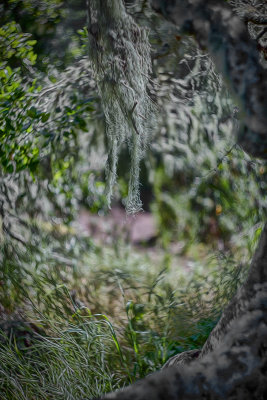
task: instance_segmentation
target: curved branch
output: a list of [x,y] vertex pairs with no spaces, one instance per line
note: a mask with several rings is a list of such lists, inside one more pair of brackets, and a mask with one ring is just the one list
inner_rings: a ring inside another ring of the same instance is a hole
[[159,373],[153,374],[141,381],[123,390],[107,395],[103,398],[122,400],[180,400],[219,399],[248,400],[261,398],[267,389],[266,369],[267,361],[267,223],[261,235],[260,241],[251,265],[251,269],[246,282],[241,290],[226,309],[218,325],[218,329],[211,334],[212,339],[207,345],[200,358],[188,365],[179,365],[164,369]]
[[231,328],[233,321],[238,319],[242,315],[247,312],[249,300],[255,297],[259,286],[260,285],[267,282],[267,225],[266,223],[261,235],[259,243],[251,264],[249,273],[246,281],[238,291],[225,309],[219,321],[211,333],[202,350],[201,357],[208,353],[219,345],[225,335]]
[[232,325],[232,329],[225,337],[219,348],[212,352],[202,359],[195,362],[188,366],[172,367],[151,375],[145,379],[123,390],[108,395],[103,398],[121,400],[185,400],[214,399],[249,400],[262,398],[267,389],[267,381],[265,376],[267,359],[267,321],[266,317],[267,307],[267,289],[265,284],[258,288],[256,297],[250,300],[247,313]]

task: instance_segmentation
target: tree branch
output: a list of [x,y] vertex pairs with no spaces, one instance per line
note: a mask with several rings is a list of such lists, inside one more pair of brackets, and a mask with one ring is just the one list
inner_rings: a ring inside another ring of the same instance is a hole
[[225,335],[231,328],[232,323],[242,315],[244,315],[247,311],[249,299],[254,298],[256,295],[258,289],[258,285],[267,282],[267,222],[263,229],[259,243],[251,264],[249,273],[245,283],[243,285],[237,292],[224,311],[218,323],[211,333],[202,350],[201,357],[208,353],[219,345]]
[[211,400],[229,399],[234,400],[240,399],[245,400],[260,399],[267,390],[266,370],[267,356],[267,320],[266,316],[267,308],[267,289],[266,284],[258,287],[256,297],[250,300],[247,313],[232,325],[231,331],[227,334],[219,347],[202,359],[187,366],[172,367],[151,375],[145,379],[123,390],[108,395],[103,398],[122,400],[196,400],[202,399]]

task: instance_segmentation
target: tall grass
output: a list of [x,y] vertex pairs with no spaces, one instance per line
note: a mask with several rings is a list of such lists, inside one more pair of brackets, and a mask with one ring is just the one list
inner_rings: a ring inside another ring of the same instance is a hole
[[88,399],[123,386],[159,369],[170,356],[188,349],[201,347],[218,319],[222,309],[246,274],[246,267],[229,257],[211,257],[204,253],[201,259],[191,254],[187,258],[171,255],[165,251],[158,252],[156,260],[143,252],[134,252],[132,248],[122,243],[115,246],[102,248],[95,245],[87,239],[78,239],[71,235],[67,235],[60,241],[64,254],[60,253],[56,240],[52,237],[40,241],[38,248],[23,252],[6,243],[2,247],[0,271],[1,334],[0,345],[0,398],[9,400],[64,399]]

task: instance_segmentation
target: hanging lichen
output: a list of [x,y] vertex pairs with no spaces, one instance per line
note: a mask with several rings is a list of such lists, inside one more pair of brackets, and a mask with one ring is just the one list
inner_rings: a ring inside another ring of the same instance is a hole
[[150,48],[147,31],[137,25],[131,16],[127,14],[122,0],[87,0],[88,14],[89,56],[101,99],[106,122],[108,139],[110,144],[107,165],[107,198],[110,205],[113,188],[116,181],[116,175],[118,156],[121,144],[127,142],[131,157],[130,177],[126,209],[129,214],[139,211],[142,205],[139,194],[139,166],[145,150],[148,136],[151,129],[155,108],[148,94],[147,89],[151,67]]

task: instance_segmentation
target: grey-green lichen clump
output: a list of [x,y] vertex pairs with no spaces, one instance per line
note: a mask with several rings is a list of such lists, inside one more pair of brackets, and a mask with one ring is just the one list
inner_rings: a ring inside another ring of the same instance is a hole
[[107,135],[109,142],[109,153],[107,163],[107,185],[106,192],[109,205],[116,180],[116,174],[119,151],[122,144],[127,143],[129,149],[131,160],[130,177],[126,209],[129,214],[139,211],[142,206],[139,194],[139,165],[144,153],[155,113],[155,107],[147,91],[151,66],[150,48],[147,30],[138,26],[133,19],[125,10],[122,0],[91,0],[87,2],[88,12],[89,56],[101,99],[107,127]]

